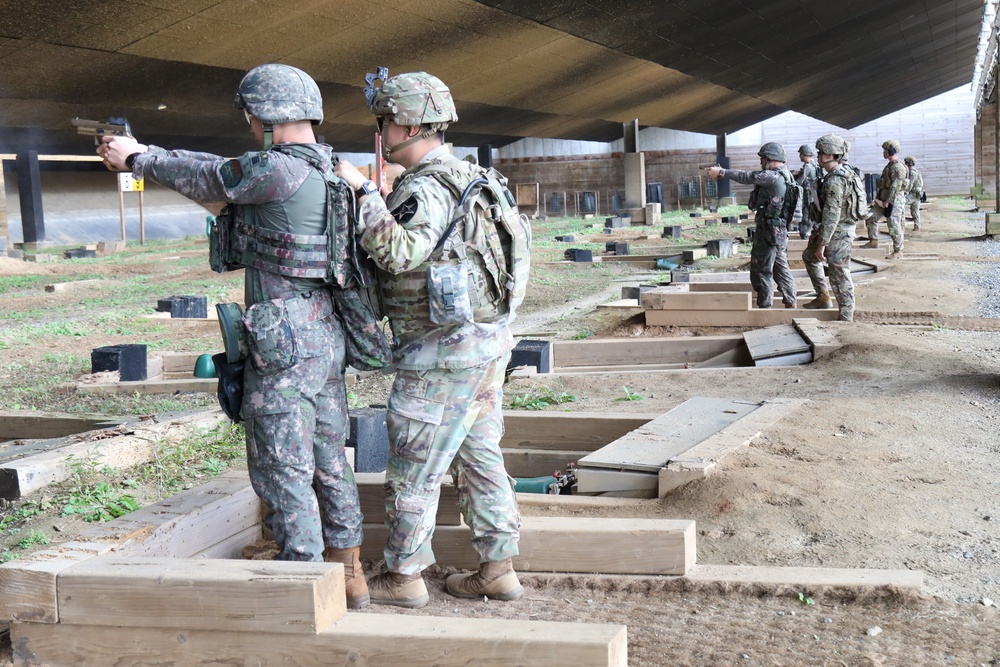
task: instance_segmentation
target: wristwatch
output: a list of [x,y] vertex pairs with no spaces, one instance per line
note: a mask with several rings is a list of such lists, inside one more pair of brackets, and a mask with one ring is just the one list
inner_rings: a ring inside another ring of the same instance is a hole
[[358,200],[365,196],[379,192],[378,191],[378,186],[371,180],[367,180],[354,192]]
[[136,158],[141,154],[137,152],[129,155],[125,160],[125,164],[128,169],[132,169]]

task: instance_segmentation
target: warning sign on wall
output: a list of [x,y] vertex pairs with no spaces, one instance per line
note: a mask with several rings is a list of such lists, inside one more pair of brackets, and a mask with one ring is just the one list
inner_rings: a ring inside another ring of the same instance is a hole
[[118,172],[119,190],[122,192],[140,192],[144,190],[144,180],[140,179],[140,180],[135,179],[132,173],[128,172]]

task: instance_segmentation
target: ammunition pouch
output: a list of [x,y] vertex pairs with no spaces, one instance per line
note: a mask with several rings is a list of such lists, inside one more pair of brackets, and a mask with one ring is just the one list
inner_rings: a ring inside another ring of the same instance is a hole
[[331,292],[335,306],[335,311],[344,331],[347,363],[357,370],[365,371],[376,370],[388,367],[393,361],[391,347],[380,323],[381,318],[377,313],[381,310],[377,305],[377,288],[355,288],[339,289],[333,288]]
[[239,304],[234,303],[216,304],[216,306],[227,362],[232,364],[247,358],[249,354],[249,346],[247,330],[242,321],[243,311]]
[[453,259],[451,260],[431,263],[428,267],[427,284],[430,321],[438,325],[454,325],[474,321],[468,281],[468,272],[465,261]]
[[219,353],[212,356],[219,380],[218,381],[217,396],[222,410],[233,422],[238,423],[242,422],[241,411],[244,389],[244,374],[245,360],[240,360],[232,363],[227,360],[227,353]]
[[213,219],[209,227],[209,263],[212,270],[220,273],[242,268],[242,249],[237,232],[236,207],[232,204],[227,204],[220,214]]

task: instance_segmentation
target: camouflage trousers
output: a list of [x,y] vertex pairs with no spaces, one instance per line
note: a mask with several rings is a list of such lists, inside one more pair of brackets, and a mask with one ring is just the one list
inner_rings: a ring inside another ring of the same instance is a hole
[[799,224],[799,234],[801,239],[808,239],[810,236],[815,226],[815,222],[813,218],[814,214],[809,206],[803,206],[802,215]]
[[344,450],[349,425],[344,377],[345,367],[345,344],[343,331],[335,316],[291,328],[294,340],[285,359],[274,365],[247,360],[242,414],[245,420],[249,475],[255,492],[272,509],[264,520],[272,530],[279,549],[278,560],[322,562],[324,547],[348,548],[360,545],[363,538],[359,495],[352,470],[347,464]]
[[473,546],[482,562],[503,560],[518,555],[520,518],[512,481],[507,475],[499,445],[503,433],[502,388],[509,353],[485,366],[458,370],[435,369],[424,371],[399,370],[389,400],[387,416],[390,450],[386,474],[386,520],[389,536],[384,552],[387,570],[402,574],[416,574],[435,562],[431,541],[435,526],[441,482],[448,471],[455,481],[459,505],[464,521],[471,529]]
[[[850,321],[853,317],[854,309],[854,285],[851,277],[850,266],[851,253],[856,233],[856,223],[852,221],[838,225],[824,251],[831,289],[837,301],[842,319]],[[818,260],[817,251],[821,240],[820,231],[818,228],[811,236],[802,257],[814,289],[818,294],[828,292],[823,264]]]
[[[894,198],[891,214],[887,217],[888,233],[892,240],[894,251],[902,250],[904,241],[903,225],[905,212],[905,195],[901,193]],[[878,240],[878,222],[882,217],[886,217],[884,206],[872,205],[870,214],[866,221],[867,232],[870,239]]]
[[776,281],[784,304],[791,306],[796,305],[796,289],[787,258],[787,228],[782,224],[770,224],[765,221],[757,221],[751,253],[750,280],[753,288],[757,295],[757,305],[761,308],[770,308],[773,302],[774,282]]
[[907,195],[906,200],[910,215],[912,217],[914,224],[913,230],[919,230],[921,221],[920,214],[920,194],[914,195]]

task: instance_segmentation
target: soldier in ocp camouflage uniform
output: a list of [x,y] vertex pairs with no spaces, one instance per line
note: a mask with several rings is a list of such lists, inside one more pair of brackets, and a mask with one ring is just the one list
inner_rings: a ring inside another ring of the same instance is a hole
[[877,194],[872,203],[870,214],[866,222],[869,242],[861,247],[870,248],[879,248],[878,233],[878,221],[883,216],[887,218],[888,230],[893,243],[893,251],[887,258],[894,259],[902,256],[904,240],[904,230],[903,225],[905,198],[909,188],[906,167],[899,162],[900,143],[893,139],[882,142],[883,154],[888,161],[877,182]]
[[920,211],[920,207],[923,191],[923,178],[921,172],[915,168],[915,158],[908,156],[903,160],[908,169],[909,190],[906,197],[906,201],[910,210],[910,214],[914,222],[913,227],[913,231],[919,231],[921,222]]
[[[141,145],[129,137],[105,137],[99,151],[110,169],[132,171],[136,178],[146,178],[202,203],[224,201],[235,203],[235,234],[246,248],[236,266],[245,266],[245,317],[251,358],[245,365],[242,416],[245,420],[249,471],[254,491],[274,510],[268,520],[280,551],[279,560],[343,562],[346,571],[348,604],[355,609],[369,604],[367,589],[358,555],[363,535],[358,491],[344,452],[348,424],[345,382],[345,338],[325,280],[327,259],[312,246],[309,253],[298,252],[328,234],[326,174],[332,169],[332,148],[316,143],[313,126],[323,120],[322,100],[316,83],[305,72],[286,65],[263,65],[248,72],[240,84],[235,102],[264,148],[231,160],[215,155]],[[297,261],[295,256],[316,255],[315,259]]]
[[803,307],[811,309],[831,308],[832,303],[824,274],[823,261],[827,261],[830,284],[838,303],[840,321],[852,322],[854,313],[854,287],[850,272],[850,259],[857,223],[864,217],[861,213],[865,205],[864,185],[857,173],[846,164],[846,157],[849,150],[849,143],[837,134],[822,136],[816,143],[819,165],[827,172],[823,179],[823,187],[819,194],[821,213],[819,224],[812,233],[802,256],[817,297]]
[[787,258],[787,227],[791,219],[791,212],[783,210],[787,189],[794,186],[794,180],[785,165],[785,152],[782,146],[774,142],[767,142],[759,150],[761,170],[749,171],[725,169],[716,165],[708,170],[712,178],[721,177],[756,186],[751,194],[748,207],[756,211],[755,220],[756,224],[751,254],[750,280],[757,297],[757,305],[761,308],[771,308],[775,280],[786,308],[796,308],[796,289]]
[[802,239],[808,239],[816,222],[816,213],[814,209],[818,195],[818,181],[820,177],[819,168],[814,160],[816,152],[812,146],[805,144],[799,147],[799,155],[802,162],[802,168],[795,173],[796,182],[803,188],[802,212],[799,227],[799,234]]
[[[450,91],[437,77],[421,72],[389,77],[376,89],[374,75],[365,93],[382,135],[384,158],[406,167],[385,202],[373,184],[344,161],[336,172],[357,190],[361,205],[362,243],[379,267],[379,286],[393,332],[397,375],[388,403],[387,422],[391,446],[386,475],[386,522],[390,533],[384,553],[387,571],[368,579],[372,602],[414,608],[427,605],[428,596],[421,572],[436,561],[431,546],[441,481],[449,471],[455,480],[461,509],[481,565],[475,574],[452,574],[447,580],[447,591],[459,597],[515,600],[524,593],[510,560],[518,554],[520,518],[511,480],[506,473],[499,443],[503,430],[501,403],[504,372],[514,344],[500,286],[493,283],[484,264],[488,231],[458,210],[460,195],[477,174],[472,164],[455,158],[444,143],[443,131],[458,118]],[[472,320],[450,322],[444,311],[464,305],[475,310]],[[435,294],[453,293],[455,303],[443,303]],[[452,220],[462,221],[447,233]]]

